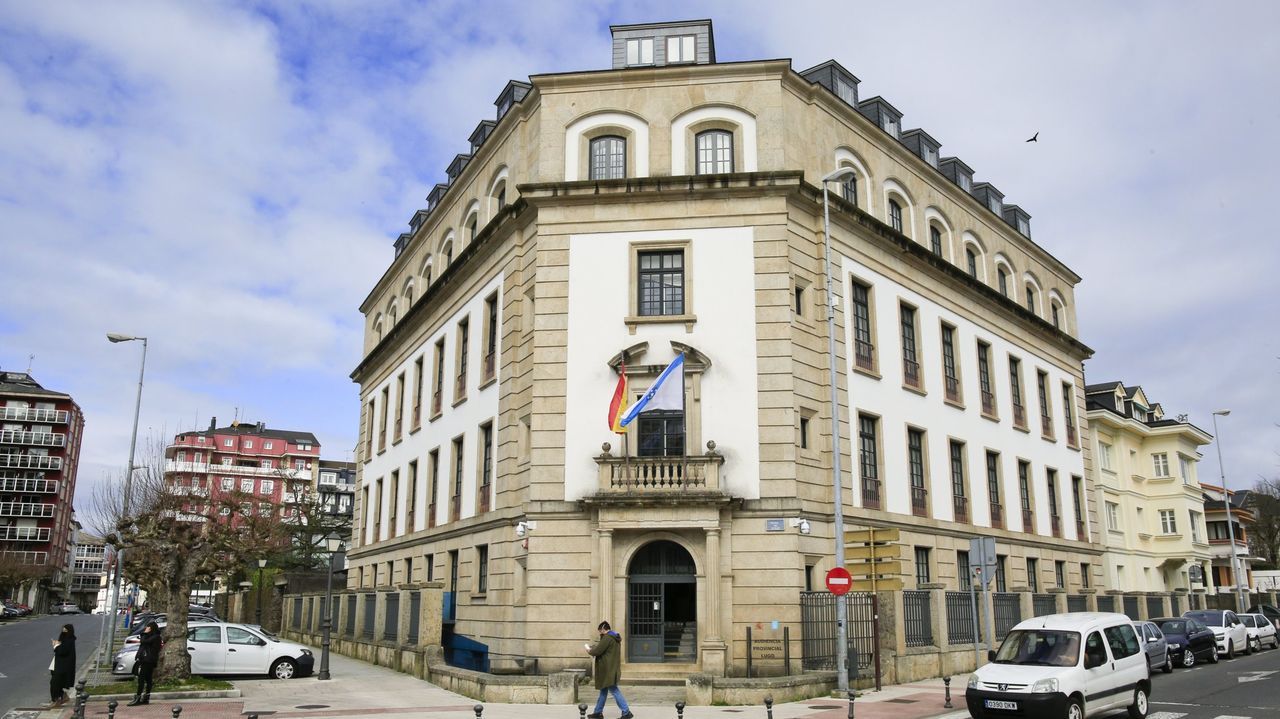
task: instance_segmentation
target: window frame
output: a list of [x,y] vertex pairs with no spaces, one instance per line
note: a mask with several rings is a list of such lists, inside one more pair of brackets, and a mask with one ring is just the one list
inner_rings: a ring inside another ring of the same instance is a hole
[[951,437],[948,442],[948,454],[950,489],[953,502],[953,521],[966,524],[972,524],[974,519],[970,500],[971,494],[967,469],[967,442]]
[[868,509],[882,509],[884,505],[884,497],[881,466],[880,435],[880,417],[866,413],[857,413],[858,465],[858,473],[861,502],[861,506]]
[[[628,177],[628,139],[625,135],[615,134],[604,134],[597,136],[587,139],[587,180],[600,180],[624,179]],[[597,146],[604,147],[604,152],[597,152]],[[597,163],[602,159],[606,161],[603,166]]]
[[890,198],[887,202],[888,223],[892,229],[900,234],[904,234],[903,215],[902,205],[896,199]]
[[[623,321],[633,332],[638,324],[684,323],[687,331],[691,331],[697,320],[694,310],[694,297],[692,281],[694,274],[691,240],[681,240],[631,243],[629,250],[630,264],[628,278],[630,284],[628,294],[629,314]],[[682,312],[678,314],[641,314],[641,271],[642,255],[654,253],[677,253],[682,254]]]
[[940,325],[941,359],[942,363],[944,387],[944,402],[963,408],[963,389],[961,381],[961,373],[958,356],[956,350],[956,336],[958,331],[955,325],[942,321]]
[[[730,174],[736,171],[736,149],[735,134],[734,130],[718,127],[711,127],[694,133],[694,175]],[[716,141],[715,146],[704,147],[704,143],[709,143]],[[704,153],[711,155],[710,159],[704,159]],[[723,146],[717,141],[724,139]]]
[[849,309],[852,319],[853,351],[852,356],[854,370],[878,377],[878,354],[876,350],[875,332],[874,289],[873,285],[851,275],[849,299]]

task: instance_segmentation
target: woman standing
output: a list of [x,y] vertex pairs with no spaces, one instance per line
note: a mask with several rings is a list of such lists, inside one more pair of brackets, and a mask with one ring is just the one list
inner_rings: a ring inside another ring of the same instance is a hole
[[59,707],[67,702],[65,691],[74,687],[76,668],[76,656],[74,627],[70,624],[64,624],[58,638],[52,641],[53,660],[50,667],[51,671],[50,689],[51,703],[50,708]]
[[137,687],[135,696],[127,706],[145,705],[149,703],[149,697],[153,687],[153,674],[160,658],[161,642],[160,630],[156,621],[150,621],[145,626],[139,637],[139,647],[136,654],[137,674]]

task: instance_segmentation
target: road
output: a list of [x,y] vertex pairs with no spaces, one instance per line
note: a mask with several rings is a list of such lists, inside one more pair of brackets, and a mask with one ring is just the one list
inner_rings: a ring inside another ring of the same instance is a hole
[[1149,719],[1280,719],[1280,649],[1268,649],[1247,657],[1239,656],[1233,660],[1222,659],[1217,665],[1200,664],[1190,669],[1177,668],[1169,675],[1158,673],[1153,677],[1152,706]]
[[52,657],[50,640],[57,637],[63,624],[73,624],[77,638],[77,661],[81,667],[89,663],[97,646],[103,617],[90,615],[46,616],[9,620],[0,625],[0,716],[15,708],[38,707],[49,702],[49,663]]

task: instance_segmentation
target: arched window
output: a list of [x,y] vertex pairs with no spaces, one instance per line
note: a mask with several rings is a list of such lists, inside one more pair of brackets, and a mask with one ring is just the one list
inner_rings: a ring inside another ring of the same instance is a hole
[[452,263],[453,251],[453,245],[452,241],[448,241],[445,245],[442,251],[444,258],[444,264],[448,267]]
[[929,231],[930,235],[930,248],[933,254],[939,257],[943,256],[941,229],[936,225],[930,225]]
[[695,139],[696,157],[696,175],[730,173],[734,171],[733,162],[733,136],[731,132],[724,130],[709,130],[697,134]]
[[846,179],[841,183],[842,195],[843,199],[856,207],[858,206],[857,195],[857,177],[855,173],[850,173]]
[[999,291],[1003,296],[1008,297],[1008,280],[1009,274],[1002,265],[997,267],[998,279],[998,287]]
[[373,325],[373,331],[375,342],[380,342],[383,336],[383,321],[382,316],[380,313],[375,319]]
[[422,278],[422,284],[424,290],[430,286],[432,279],[432,255],[427,255],[421,266],[420,274]]
[[589,179],[593,180],[604,179],[620,179],[626,177],[626,141],[623,137],[610,135],[595,138],[590,141],[589,152]]
[[406,310],[412,307],[414,301],[415,291],[412,277],[405,282],[403,294],[405,298],[405,304]]
[[977,256],[971,247],[966,247],[965,251],[967,271],[971,277],[978,278]]
[[393,326],[396,324],[398,317],[398,312],[396,307],[393,303],[388,310],[388,322],[389,326]]
[[1061,329],[1060,318],[1060,306],[1055,302],[1051,302],[1051,319],[1052,323],[1055,328]]
[[1036,312],[1036,291],[1033,285],[1028,283],[1025,288],[1025,301],[1027,309],[1034,313]]
[[900,233],[903,231],[903,221],[901,205],[895,200],[890,199],[888,203],[889,211],[889,217],[890,223],[894,230]]

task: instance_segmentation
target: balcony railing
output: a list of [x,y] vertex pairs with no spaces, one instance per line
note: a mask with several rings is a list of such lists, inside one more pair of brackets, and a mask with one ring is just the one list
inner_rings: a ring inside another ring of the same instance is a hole
[[[1080,541],[1087,541],[1086,529],[1084,521],[1078,520],[1076,522],[1076,538]],[[1193,536],[1193,543],[1199,540]]]
[[855,363],[857,367],[869,371],[874,369],[874,348],[871,343],[859,340],[855,340],[854,352],[855,358]]
[[46,542],[50,539],[51,528],[45,527],[23,527],[7,526],[5,527],[0,527],[0,541],[13,541]]
[[968,523],[970,521],[968,503],[967,497],[961,496],[953,496],[953,509],[956,522]]
[[1061,524],[1061,518],[1057,515],[1051,515],[1051,531],[1053,536],[1060,539],[1062,535]]
[[37,432],[16,430],[2,430],[0,434],[0,444],[41,446],[46,447],[64,447],[66,443],[66,435],[62,433]]
[[401,414],[397,414],[394,425],[393,434],[393,442],[398,441],[402,438],[403,418]]
[[1025,407],[1021,404],[1013,404],[1013,419],[1015,426],[1026,428],[1027,422]]
[[454,394],[455,402],[466,398],[467,378],[466,373],[458,375],[455,379],[455,390]]
[[1024,533],[1034,533],[1035,530],[1033,514],[1030,509],[1022,509],[1022,528]]
[[479,487],[478,492],[478,513],[487,513],[490,509],[490,497],[492,486],[491,484],[484,484]]
[[945,399],[949,401],[956,402],[960,402],[960,386],[958,378],[949,376],[945,377]]
[[455,522],[460,520],[461,504],[461,495],[453,495],[450,505],[451,509],[450,513],[451,521]]
[[437,505],[435,502],[431,502],[428,506],[427,523],[427,528],[432,528],[436,526],[436,519]]
[[873,509],[881,509],[881,500],[880,483],[878,479],[870,478],[864,478],[861,480],[862,488],[862,503],[864,508]]
[[1068,423],[1066,426],[1066,431],[1067,441],[1069,445],[1074,446],[1078,445],[1077,438],[1076,429],[1074,424]]
[[431,416],[434,417],[439,415],[442,410],[442,393],[438,387],[437,390],[432,399],[432,405]]
[[993,502],[989,504],[991,522],[992,528],[1004,528],[1002,506],[997,503]]
[[165,461],[165,473],[185,473],[230,475],[234,474],[254,476],[277,477],[289,479],[308,479],[310,475],[308,471],[287,467],[263,467],[185,462],[171,461]]
[[496,352],[490,352],[483,357],[483,378],[486,380],[493,378],[495,376],[496,368]]
[[9,492],[56,494],[59,490],[59,481],[40,479],[7,477],[0,479],[0,493]]
[[915,516],[924,517],[928,517],[927,488],[912,486],[911,491],[912,511]]
[[1042,435],[1046,437],[1052,437],[1053,434],[1052,429],[1052,423],[1051,416],[1047,414],[1041,414],[1041,421]]
[[10,502],[0,502],[0,516],[47,518],[54,516],[55,510],[55,504]]
[[720,468],[724,460],[723,456],[716,454],[699,456],[674,456],[621,458],[608,455],[595,457],[598,468],[598,487],[601,494],[651,494],[687,491],[720,491]]
[[37,409],[31,408],[2,407],[0,411],[0,421],[8,421],[64,424],[69,422],[69,412],[64,410]]
[[421,404],[415,401],[412,412],[411,425],[414,430],[418,429],[421,424]]
[[904,383],[913,387],[919,388],[921,381],[919,367],[919,362],[912,360],[904,359],[903,363]]
[[48,563],[48,552],[38,551],[5,551],[0,553],[0,557],[13,560],[24,565],[44,565]]
[[983,414],[995,416],[995,399],[994,394],[989,391],[981,391],[981,409]]
[[54,456],[18,454],[0,454],[0,468],[25,469],[30,469],[54,471],[60,471],[63,466],[63,458]]

